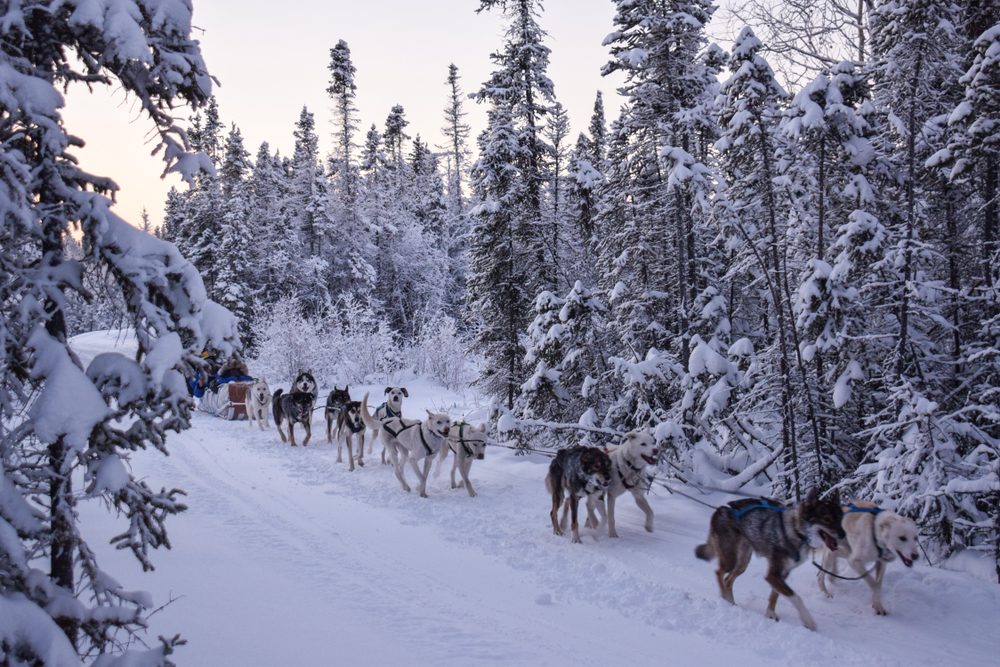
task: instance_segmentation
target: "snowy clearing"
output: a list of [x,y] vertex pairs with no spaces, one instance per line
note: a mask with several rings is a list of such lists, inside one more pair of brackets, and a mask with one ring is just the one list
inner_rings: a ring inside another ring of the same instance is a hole
[[[156,605],[175,600],[152,618],[150,637],[180,633],[190,642],[175,655],[179,664],[194,666],[255,665],[474,664],[588,665],[627,664],[743,665],[994,665],[999,648],[1000,588],[968,574],[916,564],[911,571],[894,562],[888,569],[883,592],[889,617],[875,617],[864,582],[836,582],[831,600],[818,593],[813,566],[803,564],[789,578],[820,626],[816,634],[802,628],[790,603],[778,601],[779,624],[763,618],[769,587],[763,580],[764,561],[756,558],[736,585],[736,608],[719,599],[712,565],[696,560],[692,549],[705,538],[711,509],[660,489],[649,498],[656,514],[654,534],[642,530],[643,513],[626,497],[618,503],[619,539],[595,539],[587,528],[582,546],[551,534],[544,478],[549,459],[493,448],[471,468],[478,497],[449,488],[450,460],[428,487],[428,500],[402,491],[390,468],[379,463],[380,445],[354,474],[336,462],[336,447],[326,443],[321,411],[315,412],[313,441],[305,449],[281,443],[273,424],[267,432],[197,413],[192,430],[169,438],[170,457],[144,452],[133,457],[132,468],[152,486],[185,489],[190,510],[168,522],[173,550],[153,554],[157,571],[143,575],[132,557],[106,545],[122,524],[91,502],[80,509],[104,565],[127,588],[150,590]],[[447,409],[454,418],[474,410],[462,396],[414,380],[403,414],[417,418],[425,408]],[[97,333],[73,340],[84,360],[108,341]],[[371,389],[376,406],[381,387],[351,387],[354,398]],[[726,499],[718,495],[704,498],[715,505]]]

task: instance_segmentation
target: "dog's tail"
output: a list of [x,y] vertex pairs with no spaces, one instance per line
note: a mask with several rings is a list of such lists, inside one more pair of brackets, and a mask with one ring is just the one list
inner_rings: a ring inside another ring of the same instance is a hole
[[361,403],[361,411],[362,419],[366,427],[376,432],[381,427],[381,423],[373,417],[368,408],[368,402],[369,392],[366,392]]
[[695,548],[695,553],[696,557],[702,560],[709,561],[713,560],[716,556],[716,550],[711,540],[710,539],[707,543],[699,545]]
[[439,477],[442,465],[451,450],[450,442],[446,440],[441,447],[438,454],[438,459],[433,474],[434,479]]
[[280,397],[283,391],[280,387],[273,395],[272,402],[272,411],[273,417],[276,423],[280,423],[281,421],[282,413],[281,415]]

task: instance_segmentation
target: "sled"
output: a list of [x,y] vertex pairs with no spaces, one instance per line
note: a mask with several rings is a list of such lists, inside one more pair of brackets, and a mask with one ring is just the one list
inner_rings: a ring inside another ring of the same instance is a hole
[[229,403],[230,409],[227,418],[230,420],[236,420],[242,417],[247,418],[247,411],[246,400],[247,394],[254,383],[251,381],[235,381],[226,384],[229,388]]

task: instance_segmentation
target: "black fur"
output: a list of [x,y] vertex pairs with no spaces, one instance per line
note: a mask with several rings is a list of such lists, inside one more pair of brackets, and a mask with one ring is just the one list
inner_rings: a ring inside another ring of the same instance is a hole
[[[327,425],[327,435],[328,443],[333,443],[333,432],[339,432],[339,415],[342,411],[341,409],[351,401],[348,385],[342,389],[338,389],[335,385],[333,390],[329,394],[326,402],[325,411],[325,417]],[[334,430],[334,424],[338,426]]]
[[[311,393],[293,391],[288,394],[283,394],[283,389],[279,389],[273,395],[272,404],[273,416],[278,430],[283,442],[290,440],[292,446],[296,446],[294,435],[294,425],[298,423],[302,424],[306,432],[306,436],[302,444],[306,447],[311,436],[311,426],[312,410],[316,397]],[[287,440],[282,429],[282,424],[286,419],[289,433]]]
[[[603,491],[611,482],[611,463],[609,457],[603,450],[593,447],[576,446],[566,449],[560,450],[550,465],[546,481],[546,485],[552,496],[552,508],[550,514],[554,534],[563,536],[567,511],[571,511],[572,520],[571,527],[574,542],[580,542],[578,526],[578,506],[580,498]],[[564,494],[568,495],[563,515],[561,528],[558,518],[559,507],[563,502]]]

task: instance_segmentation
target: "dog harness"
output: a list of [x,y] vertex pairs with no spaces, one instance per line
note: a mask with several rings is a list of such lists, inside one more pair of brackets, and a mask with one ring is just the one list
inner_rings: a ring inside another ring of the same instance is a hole
[[[862,508],[858,507],[853,503],[848,504],[849,509],[842,514],[859,513],[868,513],[876,516],[883,511],[881,508]],[[873,540],[877,550],[879,560],[884,560],[884,552],[879,543],[877,534],[875,530],[875,525],[873,520],[872,528]]]
[[629,483],[624,475],[622,475],[622,482],[624,487],[629,490],[635,487],[638,483],[643,469],[635,466],[626,456],[621,456],[625,463],[631,470],[635,479],[635,483]]
[[377,419],[401,418],[401,415],[394,413],[389,404],[386,401],[375,409],[375,415]]
[[783,512],[787,509],[783,506],[773,505],[769,504],[766,499],[760,498],[760,505],[753,505],[739,510],[735,510],[730,505],[730,509],[738,520],[746,513],[752,510],[759,509],[766,509],[779,512]]
[[[387,424],[383,424],[381,428],[387,431],[394,437],[398,437],[399,434],[409,428],[422,425],[422,422],[418,422],[408,425],[404,425],[399,430],[394,432]],[[420,438],[428,456],[432,455],[433,451],[426,441],[422,428],[419,429]]]
[[468,441],[464,439],[464,428],[471,425],[464,422],[453,422],[451,426],[459,428],[459,437],[457,441],[463,448],[468,457],[473,457],[474,453],[468,445]]
[[[746,513],[752,510],[763,509],[784,513],[787,508],[779,505],[771,505],[766,499],[761,498],[759,504],[736,510],[729,506],[737,520],[741,520],[741,517]],[[795,562],[798,563],[801,558],[801,548],[809,539],[797,530],[794,532],[799,539],[799,544],[795,551]],[[783,527],[782,534],[788,542],[788,546],[791,547],[791,543]]]
[[345,419],[345,423],[352,434],[356,434],[361,431],[365,429],[363,421],[358,427],[354,426],[353,422]]

